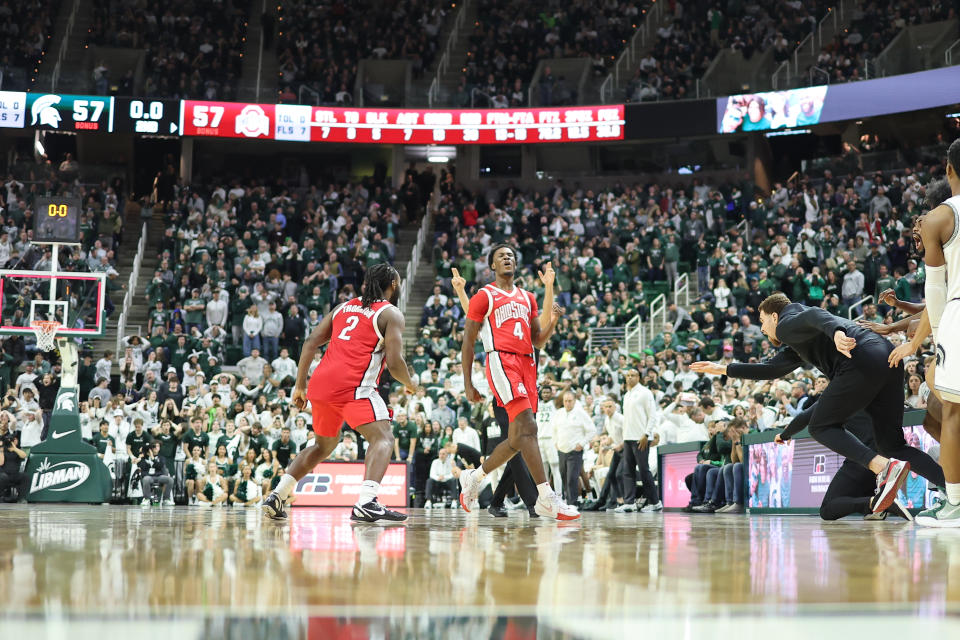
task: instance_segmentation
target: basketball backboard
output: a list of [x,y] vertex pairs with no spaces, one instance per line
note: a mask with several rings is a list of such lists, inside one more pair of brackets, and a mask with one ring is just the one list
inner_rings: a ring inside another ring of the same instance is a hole
[[55,335],[62,336],[84,336],[89,337],[102,335],[104,328],[104,308],[106,296],[106,274],[102,272],[79,272],[12,270],[0,270],[0,334],[34,335],[32,324],[34,320],[58,320],[61,324]]

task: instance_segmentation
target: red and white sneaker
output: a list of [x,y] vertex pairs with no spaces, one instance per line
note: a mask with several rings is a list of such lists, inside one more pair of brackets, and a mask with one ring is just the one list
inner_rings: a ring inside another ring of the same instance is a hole
[[540,496],[534,506],[534,509],[537,514],[543,517],[564,521],[580,519],[581,515],[577,508],[566,504],[560,496],[552,491],[547,497]]
[[459,480],[461,491],[459,498],[460,506],[468,513],[477,508],[478,504],[478,499],[482,481],[479,477],[478,469],[467,469],[460,473]]
[[877,475],[877,487],[870,506],[873,513],[885,512],[893,503],[899,490],[906,481],[911,467],[908,462],[894,459],[890,459],[882,472]]

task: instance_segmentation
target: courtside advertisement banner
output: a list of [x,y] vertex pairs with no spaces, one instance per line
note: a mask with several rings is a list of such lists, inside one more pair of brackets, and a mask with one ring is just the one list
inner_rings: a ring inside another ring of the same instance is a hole
[[[770,442],[749,445],[748,506],[754,508],[794,508],[819,509],[828,486],[845,459],[810,438],[793,439],[782,445]],[[897,497],[909,508],[921,508],[931,506],[933,495],[924,479],[911,472],[905,485]],[[920,426],[903,427],[906,441],[909,445],[928,451],[935,442]]]
[[667,508],[682,508],[689,504],[691,495],[684,479],[693,472],[697,464],[697,451],[684,452],[663,454],[660,459],[660,472],[662,488],[662,498],[663,506]]
[[[351,506],[355,504],[364,478],[365,466],[362,462],[349,463],[323,462],[318,465],[299,482],[294,492],[296,499],[292,506]],[[405,507],[407,494],[407,464],[393,463],[389,465],[381,484],[381,489],[378,495],[380,503],[389,507]]]

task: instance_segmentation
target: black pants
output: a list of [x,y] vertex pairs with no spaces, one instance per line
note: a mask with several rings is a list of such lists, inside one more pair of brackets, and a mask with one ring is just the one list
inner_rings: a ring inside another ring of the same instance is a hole
[[[515,485],[518,494],[528,508],[533,507],[538,497],[538,493],[528,469],[521,455],[517,453],[507,462],[502,476],[493,495],[491,506],[502,507],[507,495]],[[506,439],[508,431],[509,416],[504,408],[494,405],[494,415],[501,428],[501,437],[496,444]]]
[[824,496],[820,509],[820,517],[825,520],[835,520],[851,514],[867,514],[871,512],[869,501],[874,493],[876,478],[873,473],[856,463],[846,460],[840,467],[831,482]]
[[563,486],[563,496],[568,505],[576,505],[579,497],[579,481],[583,466],[583,451],[578,451],[574,450],[569,452],[559,452],[559,462],[562,476],[564,481]]
[[927,454],[906,444],[902,431],[904,399],[903,370],[902,362],[896,369],[890,369],[887,358],[893,348],[892,344],[879,336],[872,336],[859,342],[852,352],[854,357],[843,362],[816,404],[808,428],[811,436],[818,442],[844,457],[866,468],[876,454],[842,426],[856,412],[862,409],[871,416],[878,450],[881,455],[909,462],[913,471],[938,486],[945,486],[942,468]]
[[606,501],[615,499],[622,496],[622,492],[620,484],[620,477],[622,473],[623,461],[622,451],[615,451],[611,459],[611,461],[604,484],[598,499],[598,504],[604,504]]
[[637,468],[639,466],[641,480],[643,484],[643,495],[649,504],[656,504],[659,500],[654,479],[649,468],[649,448],[641,452],[638,448],[638,441],[625,439],[623,453],[623,488],[625,504],[634,504],[637,498],[636,492]]
[[5,497],[8,490],[12,487],[16,487],[18,491],[17,497],[21,500],[26,499],[29,488],[30,476],[19,471],[6,472],[0,469],[0,498]]
[[427,500],[435,501],[442,496],[442,492],[445,487],[448,494],[448,499],[454,499],[459,493],[458,481],[454,478],[444,481],[436,481],[429,477],[426,481],[426,487],[425,491]]

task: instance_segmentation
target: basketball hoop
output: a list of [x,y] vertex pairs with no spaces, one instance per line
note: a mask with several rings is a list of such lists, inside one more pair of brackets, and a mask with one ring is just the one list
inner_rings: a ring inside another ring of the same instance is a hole
[[38,350],[46,352],[54,350],[56,333],[61,326],[59,321],[41,320],[36,320],[31,323],[36,338]]

